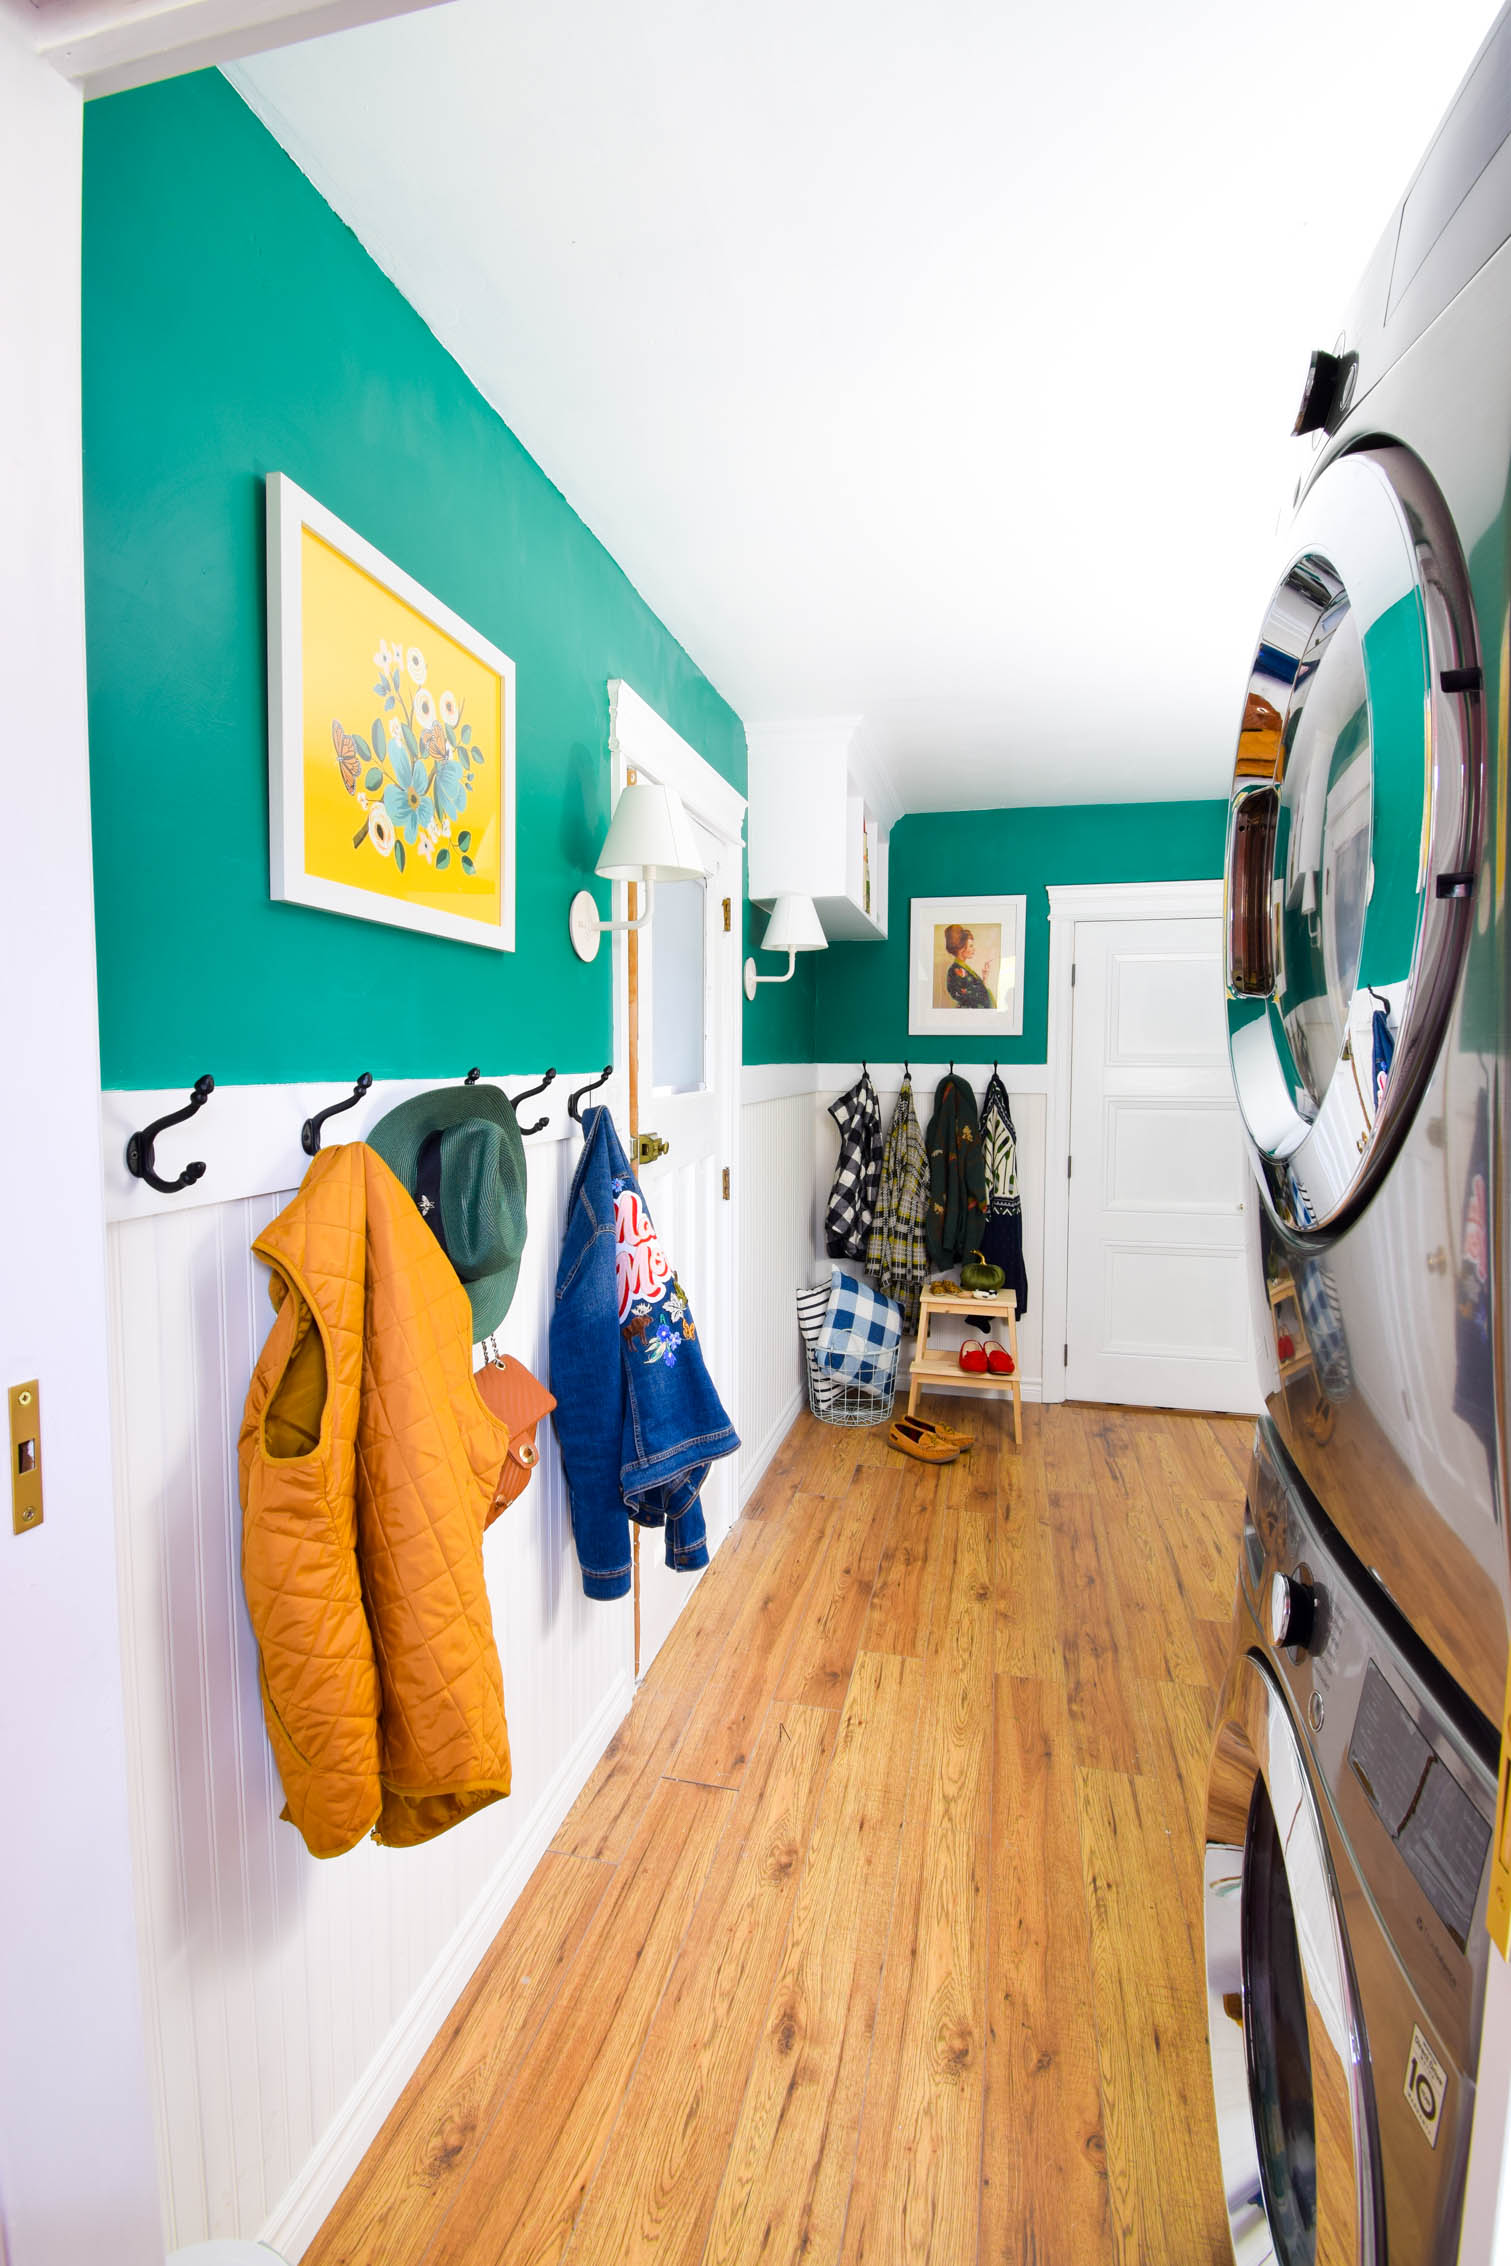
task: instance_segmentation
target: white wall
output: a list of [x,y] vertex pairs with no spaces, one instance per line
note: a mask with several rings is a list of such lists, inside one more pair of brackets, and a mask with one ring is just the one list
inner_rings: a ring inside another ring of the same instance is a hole
[[[205,1156],[211,1169],[192,1192],[163,1200],[123,1176],[122,1128],[152,1106],[141,1097],[106,1096],[111,1349],[131,1795],[153,2098],[170,2247],[213,2236],[258,2235],[295,2258],[316,2231],[626,1711],[633,1691],[630,1602],[590,1603],[581,1592],[558,1451],[545,1425],[542,1462],[525,1493],[492,1528],[483,1547],[511,1731],[513,1794],[425,1848],[390,1852],[368,1843],[336,1861],[315,1862],[286,1821],[258,1698],[255,1650],[240,1584],[236,1440],[248,1377],[271,1319],[265,1272],[248,1247],[299,1179],[298,1128],[311,1097],[298,1088],[223,1088],[200,1117],[164,1138],[165,1169]],[[563,1139],[559,1106],[550,1131],[528,1142],[530,1236],[502,1346],[545,1375],[547,1320],[577,1142]],[[408,1088],[375,1089],[347,1124],[357,1134]]]
[[815,1250],[819,1249],[811,1065],[746,1069],[739,1149],[739,1211],[740,1389],[736,1423],[742,1438],[739,1477],[740,1502],[748,1497],[805,1399],[804,1372],[794,1306],[794,1291],[816,1278]]
[[4,623],[6,754],[12,841],[0,894],[0,957],[6,996],[0,1151],[7,1214],[0,1244],[0,1386],[40,1378],[45,1525],[14,1537],[8,1489],[0,1493],[0,1797],[5,1823],[0,1874],[0,2251],[12,2266],[154,2266],[162,2259],[133,1936],[110,1474],[83,626],[79,370],[80,97],[24,46],[7,19],[0,22],[0,202],[5,300],[0,330],[0,619]]

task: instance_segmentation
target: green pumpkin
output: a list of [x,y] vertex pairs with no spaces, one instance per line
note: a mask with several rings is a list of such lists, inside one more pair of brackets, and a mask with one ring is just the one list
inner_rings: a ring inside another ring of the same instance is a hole
[[1005,1282],[1004,1269],[985,1262],[983,1254],[978,1249],[962,1267],[961,1274],[962,1288],[973,1291],[999,1291]]

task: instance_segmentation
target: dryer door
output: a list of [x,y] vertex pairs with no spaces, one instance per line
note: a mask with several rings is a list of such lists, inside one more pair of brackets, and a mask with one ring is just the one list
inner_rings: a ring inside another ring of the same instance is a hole
[[[1440,1048],[1469,933],[1482,830],[1483,726],[1478,647],[1466,568],[1444,503],[1416,457],[1384,442],[1345,454],[1324,469],[1299,511],[1294,558],[1271,602],[1251,671],[1230,799],[1226,918],[1229,1045],[1235,1085],[1270,1210],[1293,1234],[1336,1234],[1358,1215],[1398,1149]],[[1387,1019],[1376,1048],[1376,1009]]]
[[1209,2038],[1224,2183],[1236,2266],[1372,2266],[1381,2257],[1383,2218],[1366,2050],[1332,1871],[1304,1756],[1277,1685],[1257,1656],[1245,1654],[1234,1664],[1225,1687],[1209,1790],[1205,1882]]

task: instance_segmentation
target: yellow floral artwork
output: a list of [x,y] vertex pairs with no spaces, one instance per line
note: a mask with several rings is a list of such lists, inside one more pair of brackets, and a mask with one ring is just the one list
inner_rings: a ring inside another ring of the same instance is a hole
[[267,476],[269,684],[269,888],[274,899],[498,950],[515,949],[515,663],[472,626],[280,471]]
[[306,869],[311,875],[497,926],[502,857],[500,793],[504,701],[500,678],[436,625],[306,527],[302,532],[304,831]]

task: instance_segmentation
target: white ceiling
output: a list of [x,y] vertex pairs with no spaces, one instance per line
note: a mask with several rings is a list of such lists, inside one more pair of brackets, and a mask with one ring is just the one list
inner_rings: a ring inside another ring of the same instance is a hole
[[1079,8],[971,0],[927,7],[895,0],[459,0],[258,58],[233,74],[243,90],[746,721],[859,713],[906,809],[1222,793],[1251,638],[1268,591],[1278,507],[1297,466],[1287,436],[1311,347],[1332,344],[1352,284],[1495,11],[1491,1],[1232,0],[1084,0]]

